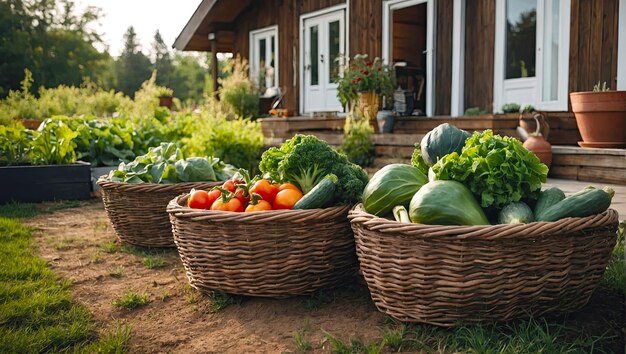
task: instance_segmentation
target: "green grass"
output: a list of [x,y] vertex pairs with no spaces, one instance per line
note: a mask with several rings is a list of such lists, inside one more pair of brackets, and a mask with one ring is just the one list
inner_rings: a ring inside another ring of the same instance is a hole
[[302,301],[302,303],[307,310],[315,310],[319,309],[323,305],[331,303],[335,301],[335,294],[322,290],[320,290],[306,297]]
[[120,277],[124,276],[124,267],[122,266],[118,266],[114,269],[112,269],[109,271],[109,275],[114,278],[122,278]]
[[4,205],[0,205],[0,217],[12,219],[18,219],[34,217],[39,214],[48,214],[59,210],[80,207],[81,205],[79,201],[58,201],[60,202],[49,203],[42,205],[30,203],[9,203]]
[[142,262],[145,267],[149,269],[156,269],[161,268],[167,265],[167,263],[162,257],[158,256],[150,256],[142,258]]
[[119,249],[119,248],[115,240],[109,240],[111,241],[107,241],[100,244],[100,249],[109,254],[117,252]]
[[[0,218],[0,325],[0,353],[59,352],[63,351],[115,353],[124,352],[130,335],[129,328],[125,332],[106,335],[98,340],[95,326],[87,309],[74,301],[69,290],[69,282],[61,280],[47,267],[46,262],[33,255],[31,230],[14,219]],[[29,205],[14,204],[0,208],[0,215],[16,218],[28,217],[36,213]]]
[[383,329],[383,336],[380,340],[365,342],[358,338],[353,338],[346,342],[325,331],[325,340],[329,345],[332,353],[346,354],[355,353],[379,353],[386,349],[390,352],[398,352],[403,351],[418,352],[491,353],[575,353],[604,352],[599,346],[599,342],[607,337],[585,335],[580,333],[573,334],[570,329],[558,324],[532,318],[528,320],[510,322],[506,324],[492,325],[471,325],[448,330],[428,325],[416,325],[396,324]]
[[622,222],[619,226],[617,243],[613,251],[611,259],[601,281],[601,284],[615,291],[623,294],[626,290],[625,277],[624,246],[624,239],[626,224],[626,222]]
[[124,308],[128,310],[132,310],[142,306],[147,305],[150,301],[149,294],[145,293],[146,292],[141,293],[129,290],[125,292],[122,296],[117,299],[113,300],[113,305],[118,306],[116,307]]
[[296,348],[299,352],[304,353],[308,351],[312,350],[313,347],[311,342],[307,339],[305,334],[303,330],[299,330],[301,331],[296,331],[293,333],[294,341],[296,345]]

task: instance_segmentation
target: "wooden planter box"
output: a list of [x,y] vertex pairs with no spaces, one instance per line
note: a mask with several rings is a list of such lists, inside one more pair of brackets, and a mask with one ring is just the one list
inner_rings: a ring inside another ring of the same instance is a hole
[[107,175],[113,170],[117,170],[118,166],[102,166],[100,167],[91,167],[91,190],[95,192],[96,191],[100,190],[100,186],[96,183],[100,176]]
[[449,123],[460,129],[466,130],[470,132],[491,129],[497,134],[518,137],[516,130],[519,119],[519,115],[480,115],[482,116],[458,117],[445,116],[425,117],[400,117],[396,118],[393,132],[404,134],[425,134],[439,125],[445,123]]
[[275,138],[289,138],[298,133],[306,134],[309,132],[323,132],[342,131],[345,124],[345,117],[316,117],[312,118],[308,117],[287,117],[285,118],[263,118],[258,120],[261,124],[262,130],[265,137],[270,139]]
[[5,203],[13,201],[20,202],[37,202],[59,200],[80,200],[89,199],[91,188],[91,179],[90,164],[81,162],[70,165],[48,165],[10,166],[0,167],[0,203]]

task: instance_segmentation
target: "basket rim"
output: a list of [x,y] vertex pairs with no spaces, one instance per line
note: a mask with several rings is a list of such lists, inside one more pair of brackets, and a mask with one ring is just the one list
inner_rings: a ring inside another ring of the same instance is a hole
[[217,186],[221,185],[224,181],[205,181],[189,182],[167,183],[162,184],[154,183],[132,183],[111,181],[101,177],[95,182],[103,189],[114,189],[132,191],[140,190],[153,191],[157,191],[182,188],[188,186],[190,189],[195,186],[202,185],[206,185]]
[[298,219],[302,221],[313,219],[326,218],[348,213],[352,205],[343,205],[325,208],[309,209],[289,209],[271,210],[260,212],[245,213],[190,208],[180,203],[189,196],[189,193],[185,193],[174,198],[169,202],[166,210],[171,216],[189,218],[204,220],[226,219],[233,220],[255,220],[260,219],[265,221],[291,219]]
[[357,224],[383,235],[403,235],[403,236],[432,238],[446,236],[451,236],[461,239],[483,239],[520,238],[563,234],[567,233],[619,223],[619,216],[617,210],[609,209],[601,213],[585,217],[569,217],[552,222],[542,221],[537,221],[525,224],[505,224],[469,226],[463,225],[432,225],[413,223],[403,223],[373,215],[366,211],[360,202],[349,211],[348,218],[353,225]]

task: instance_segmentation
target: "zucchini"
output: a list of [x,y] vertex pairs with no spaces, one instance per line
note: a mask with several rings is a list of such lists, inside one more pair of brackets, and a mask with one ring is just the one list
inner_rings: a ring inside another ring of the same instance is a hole
[[401,205],[408,207],[410,201],[413,196],[423,185],[427,183],[427,177],[417,168],[411,165],[403,164],[391,164],[385,166],[374,174],[364,189],[362,198],[364,207],[367,212],[379,216],[383,216],[391,213],[394,206]]
[[606,187],[602,189],[591,188],[587,187],[555,204],[543,212],[537,218],[538,221],[555,221],[569,217],[584,217],[604,212],[609,208],[614,192],[611,188]]
[[533,212],[527,204],[523,202],[512,202],[504,207],[500,212],[498,216],[498,224],[525,224],[534,221]]
[[332,202],[338,181],[337,175],[330,174],[325,177],[293,206],[293,209],[308,209],[323,208]]
[[556,187],[554,187],[543,190],[540,194],[534,209],[534,215],[538,220],[542,213],[555,204],[565,199],[565,195],[563,191]]

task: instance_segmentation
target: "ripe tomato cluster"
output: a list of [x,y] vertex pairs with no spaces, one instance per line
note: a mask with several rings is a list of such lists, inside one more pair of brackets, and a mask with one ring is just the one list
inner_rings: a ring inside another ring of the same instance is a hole
[[188,200],[188,204],[189,208],[216,210],[234,212],[252,212],[283,209],[292,209],[295,204],[304,196],[298,187],[291,183],[276,184],[264,179],[257,177],[251,180],[246,172],[242,171],[229,180],[223,183],[221,187],[216,187],[209,191],[201,190],[191,190]]

